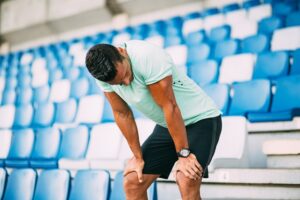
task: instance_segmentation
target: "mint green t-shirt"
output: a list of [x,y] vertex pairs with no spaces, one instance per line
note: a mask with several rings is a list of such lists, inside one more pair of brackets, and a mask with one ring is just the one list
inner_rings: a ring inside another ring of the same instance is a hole
[[162,49],[156,46],[143,41],[135,40],[131,40],[124,44],[130,59],[134,78],[130,85],[127,86],[123,85],[111,85],[102,81],[96,80],[100,88],[105,92],[115,92],[129,105],[135,107],[147,117],[148,117],[158,124],[166,128],[167,126],[162,109],[156,104],[147,86],[157,82],[168,76],[172,75],[173,81],[173,89],[177,103],[180,109],[185,125],[193,124],[202,119],[215,117],[221,114],[221,113],[210,97],[208,97],[198,85],[185,74],[179,71],[174,65],[170,56]]

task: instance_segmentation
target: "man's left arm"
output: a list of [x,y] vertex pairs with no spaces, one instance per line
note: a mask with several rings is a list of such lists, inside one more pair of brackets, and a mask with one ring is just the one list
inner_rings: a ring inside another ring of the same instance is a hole
[[[189,148],[186,130],[182,116],[179,108],[176,102],[175,96],[173,91],[172,82],[172,76],[168,76],[155,83],[148,85],[150,91],[154,100],[160,107],[163,111],[167,126],[175,145],[176,151],[177,152],[184,148]],[[199,178],[203,170],[201,166],[197,160],[194,154],[191,153],[187,158],[180,157],[178,162],[179,170],[183,172],[186,176],[192,179]]]

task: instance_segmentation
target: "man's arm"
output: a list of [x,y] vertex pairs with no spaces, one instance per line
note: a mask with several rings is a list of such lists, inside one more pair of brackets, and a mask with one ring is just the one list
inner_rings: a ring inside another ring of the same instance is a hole
[[125,101],[118,95],[114,92],[105,92],[105,95],[109,102],[112,108],[115,120],[122,133],[126,139],[129,146],[134,156],[129,162],[127,167],[124,171],[124,175],[126,175],[131,172],[136,171],[140,182],[142,181],[142,172],[144,165],[141,148],[139,140],[138,132],[137,128],[132,111],[131,110]]
[[[167,77],[153,84],[147,85],[150,91],[155,102],[160,106],[164,113],[168,129],[174,142],[177,153],[183,148],[189,148],[186,130],[182,116],[179,108],[176,102],[175,96],[173,91],[172,82],[172,76],[167,76]],[[194,154],[192,154],[187,158],[179,158],[180,170],[188,177],[193,179],[198,178],[200,173],[202,169],[196,158]]]

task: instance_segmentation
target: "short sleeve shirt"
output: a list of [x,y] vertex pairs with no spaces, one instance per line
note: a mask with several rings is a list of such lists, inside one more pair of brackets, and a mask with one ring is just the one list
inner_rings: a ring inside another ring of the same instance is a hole
[[161,48],[143,41],[136,40],[132,40],[125,43],[124,46],[130,59],[134,79],[128,86],[124,85],[111,85],[102,81],[96,80],[99,87],[105,92],[115,92],[128,104],[137,108],[138,110],[158,124],[166,128],[167,126],[162,109],[156,104],[147,86],[163,79],[168,76],[172,76],[173,82],[173,89],[175,97],[183,118],[185,125],[193,124],[202,119],[219,116],[221,113],[211,98],[207,96],[199,86],[185,74],[179,71],[175,66],[170,56]]

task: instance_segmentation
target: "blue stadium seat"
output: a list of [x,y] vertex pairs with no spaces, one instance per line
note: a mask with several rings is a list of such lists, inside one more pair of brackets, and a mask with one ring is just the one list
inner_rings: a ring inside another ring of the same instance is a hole
[[281,17],[275,16],[272,16],[265,18],[260,21],[259,20],[258,27],[258,32],[264,34],[269,35],[273,34],[273,33],[275,30],[280,28],[283,27],[283,21]]
[[233,11],[238,10],[240,9],[240,5],[237,3],[233,3],[225,5],[222,9],[222,12],[225,13]]
[[34,193],[35,186],[36,180],[36,172],[32,169],[14,169],[8,178],[8,182],[7,183],[3,200],[32,200]]
[[71,86],[70,97],[72,97],[76,99],[80,99],[82,97],[87,95],[89,90],[89,83],[87,78],[81,78],[71,82]]
[[271,84],[269,80],[265,79],[262,79],[258,80],[254,80],[245,82],[235,83],[233,85],[233,94],[230,107],[229,110],[229,115],[244,115],[244,116],[249,112],[267,112],[269,108],[271,97]]
[[221,41],[216,43],[216,44],[213,51],[213,58],[219,60],[227,56],[233,55],[238,53],[239,49],[239,41],[235,39],[229,39],[227,40]]
[[229,85],[225,84],[211,84],[203,87],[203,89],[207,94],[209,96],[212,98],[220,110],[222,111],[223,115],[227,115],[228,111],[230,96],[229,97],[230,92],[230,88]]
[[300,116],[299,107],[300,109],[300,93],[297,91],[300,91],[300,78],[299,74],[294,76],[290,76],[281,78],[277,80],[276,85],[276,90],[272,100],[271,111],[266,113],[248,113],[248,119],[253,122],[276,121],[288,121],[292,120],[294,116]]
[[3,196],[6,183],[7,175],[6,170],[4,168],[0,168],[0,199],[2,199],[2,195]]
[[[0,129],[0,139],[1,137],[0,144],[0,167],[4,167],[4,160],[7,158],[9,151],[11,143],[12,133],[12,131],[8,129]],[[0,197],[1,199],[1,194]]]
[[242,7],[246,9],[248,9],[255,6],[260,5],[260,1],[258,0],[247,0],[249,1],[244,1]]
[[52,68],[54,69],[50,69],[49,72],[49,76],[48,81],[49,79],[49,84],[53,84],[52,83],[63,78],[63,73],[61,69],[57,68]]
[[26,128],[30,127],[32,122],[33,116],[33,108],[31,104],[28,104],[24,105],[20,105],[16,107],[14,123],[13,127],[16,128]]
[[32,149],[34,142],[34,133],[32,129],[22,129],[18,130],[15,130],[12,135],[11,143],[9,153],[7,158],[5,161],[5,166],[8,167],[16,168],[23,167],[28,167],[29,165],[29,160]]
[[102,123],[109,122],[113,122],[115,121],[114,118],[113,112],[111,107],[110,104],[106,98],[105,97],[104,104],[104,105],[102,117],[102,121],[101,121]]
[[167,34],[166,38],[165,36],[165,41],[164,45],[165,49],[167,47],[183,44],[184,43],[183,39],[181,35],[176,35],[178,34],[173,35]]
[[254,69],[253,75],[253,79],[266,78],[274,80],[279,77],[285,76],[288,74],[289,60],[288,53],[283,51],[279,51],[281,52],[269,52],[258,54],[256,63]]
[[283,2],[278,2],[272,5],[272,15],[278,16],[282,16],[284,17],[293,12],[296,8],[291,4],[290,4]]
[[59,166],[62,161],[66,160],[70,160],[81,159],[85,158],[86,153],[89,142],[89,131],[87,127],[82,125],[79,126],[74,128],[70,128],[66,129],[63,133],[62,141],[60,147],[60,149],[58,154],[59,162]]
[[205,17],[213,15],[221,13],[220,12],[220,10],[218,8],[214,7],[206,9],[202,12],[202,16]]
[[[21,88],[27,88],[31,86],[31,76],[26,74],[23,75],[19,75],[18,74],[17,80],[18,78],[18,82],[17,86]],[[21,73],[21,74],[24,73],[28,73],[30,72],[25,72],[23,71],[24,69],[25,71],[25,67],[22,68],[20,69]],[[29,70],[28,67],[27,69]],[[22,72],[21,70],[21,69],[22,69]]]
[[15,104],[16,98],[16,94],[15,89],[4,89],[2,99],[2,105]]
[[109,199],[110,191],[110,176],[109,172],[101,170],[80,170],[82,171],[78,171],[74,179],[74,183],[73,183],[70,195],[69,200],[107,200]]
[[259,35],[250,36],[241,41],[241,51],[244,53],[253,53],[255,54],[260,53],[266,51],[268,51],[270,47],[270,42],[267,36],[262,34],[257,34]]
[[33,126],[38,127],[45,127],[50,126],[53,124],[55,112],[55,108],[53,103],[49,102],[44,102],[46,103],[41,103],[37,105],[34,112],[33,123],[32,121]]
[[[111,194],[109,200],[125,200],[125,194],[123,186],[123,171],[119,171],[116,175],[114,179],[114,181]],[[157,200],[157,187],[156,180],[148,189],[147,193],[148,195],[148,199],[151,200]]]
[[192,63],[198,62],[204,60],[208,58],[210,54],[210,46],[208,44],[202,43],[202,44],[191,46],[188,49],[187,63],[191,64]]
[[64,69],[63,72],[64,76],[62,77],[71,81],[77,80],[79,78],[80,74],[80,68],[78,67],[73,67],[72,65],[72,67]]
[[30,163],[30,167],[35,168],[57,168],[57,155],[59,150],[61,138],[61,134],[59,130],[57,128],[49,127],[47,128],[41,128],[36,131],[35,136],[35,141],[32,152],[31,151]]
[[291,13],[287,16],[286,21],[286,26],[300,26],[300,11],[298,11],[296,12]]
[[56,104],[56,108],[54,120],[55,123],[70,123],[74,122],[76,114],[77,114],[77,103],[75,99],[71,98],[63,102],[57,103]]
[[218,64],[216,61],[212,60],[204,60],[206,61],[202,61],[194,63],[188,68],[189,72],[189,75],[198,85],[203,86],[208,84],[215,83],[218,79]]
[[48,85],[45,85],[34,89],[33,92],[33,103],[36,104],[46,102],[48,100],[49,96],[50,89]]
[[6,79],[5,90],[14,89],[17,87],[17,79],[14,77],[7,77]]
[[31,103],[33,95],[33,91],[32,91],[31,87],[26,87],[28,88],[17,88],[18,93],[17,91],[16,105],[23,105]]
[[300,74],[300,49],[295,50],[292,54],[293,56],[293,62],[291,66],[291,70],[290,73],[291,75],[295,75]]
[[214,43],[215,42],[216,42],[228,39],[230,38],[230,31],[231,29],[229,25],[226,25],[218,27],[211,29],[211,30],[208,37],[209,41]]
[[70,173],[64,170],[52,169],[54,170],[45,170],[41,172],[38,179],[34,196],[33,200],[67,200],[68,194],[69,194],[70,182]]
[[188,46],[199,45],[205,40],[206,34],[205,36],[205,31],[201,30],[200,31],[192,32],[187,35],[185,41],[186,39],[186,43]]

